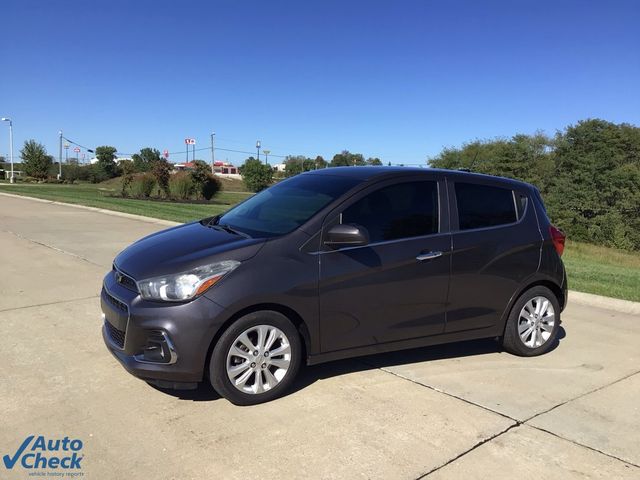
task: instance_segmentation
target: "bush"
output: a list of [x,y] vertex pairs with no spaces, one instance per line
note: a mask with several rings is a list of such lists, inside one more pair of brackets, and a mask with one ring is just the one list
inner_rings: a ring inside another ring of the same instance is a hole
[[170,177],[169,184],[169,188],[171,197],[176,199],[185,200],[189,199],[195,190],[193,181],[191,175],[186,172],[177,172]]
[[170,196],[170,191],[169,184],[171,173],[171,167],[165,159],[160,159],[162,160],[155,161],[152,166],[151,173],[157,182],[159,187],[164,194],[168,197]]
[[221,189],[222,185],[220,181],[216,176],[212,174],[208,174],[206,179],[200,186],[200,193],[204,199],[209,200],[215,196]]
[[269,187],[273,180],[273,169],[268,165],[264,164],[250,156],[240,168],[240,173],[246,186],[250,191],[257,192]]
[[[92,183],[99,183],[108,179],[111,178],[105,171],[101,166],[96,163],[89,166],[89,171],[88,180]],[[63,175],[64,178],[64,172]]]
[[133,196],[139,198],[148,198],[151,194],[153,190],[156,185],[156,180],[154,176],[145,172],[144,174],[138,175],[133,178],[131,182],[131,191]]

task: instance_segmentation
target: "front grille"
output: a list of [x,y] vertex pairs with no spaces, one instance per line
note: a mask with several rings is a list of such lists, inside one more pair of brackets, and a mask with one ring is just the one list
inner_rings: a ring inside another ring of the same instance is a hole
[[115,276],[116,282],[128,289],[133,291],[138,292],[137,284],[134,279],[119,269],[113,264],[113,271],[115,272]]
[[105,290],[103,290],[105,297],[109,302],[111,304],[117,308],[119,310],[123,312],[128,313],[128,307],[127,305],[111,295]]
[[105,326],[108,334],[112,342],[121,349],[125,348],[124,347],[125,339],[126,332],[122,331],[118,329],[112,325],[107,321],[105,321]]

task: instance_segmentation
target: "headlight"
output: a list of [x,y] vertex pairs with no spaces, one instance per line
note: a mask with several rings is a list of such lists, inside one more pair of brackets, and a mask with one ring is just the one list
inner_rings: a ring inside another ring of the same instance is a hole
[[213,264],[198,267],[188,271],[176,274],[150,278],[136,282],[142,298],[149,300],[178,301],[182,301],[189,300],[205,292],[227,274],[234,270],[241,262],[231,260],[213,263]]

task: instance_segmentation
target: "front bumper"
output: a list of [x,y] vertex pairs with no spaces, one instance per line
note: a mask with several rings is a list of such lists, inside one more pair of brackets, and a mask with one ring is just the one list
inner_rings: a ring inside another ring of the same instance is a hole
[[[202,380],[208,351],[214,337],[223,322],[222,318],[223,308],[207,297],[202,296],[188,303],[172,303],[152,302],[144,300],[135,292],[116,282],[113,270],[107,274],[104,280],[101,296],[101,307],[103,315],[102,335],[107,348],[129,373],[148,382],[162,387],[185,388],[193,388]],[[160,345],[158,361],[149,361],[145,351],[151,345]]]

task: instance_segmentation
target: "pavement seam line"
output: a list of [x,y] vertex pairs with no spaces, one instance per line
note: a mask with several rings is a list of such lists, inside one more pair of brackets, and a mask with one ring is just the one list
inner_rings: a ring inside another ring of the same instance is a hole
[[524,422],[503,413],[461,397],[438,388],[418,381],[407,377],[392,371],[384,367],[378,367],[375,365],[359,360],[362,363],[368,366],[376,368],[384,372],[410,382],[456,399],[468,404],[498,415],[504,418],[515,422],[519,424]]
[[580,399],[586,396],[597,392],[601,390],[609,387],[636,375],[640,373],[640,371],[636,371],[626,375],[611,382],[600,386],[574,397],[560,403],[542,412],[537,413],[534,415],[522,421],[522,423],[526,423],[542,415],[549,413],[554,410],[567,404]]
[[498,415],[515,423],[503,431],[493,436],[483,440],[468,450],[451,459],[447,462],[439,467],[438,466],[415,480],[418,480],[453,462],[478,447],[515,427],[524,425],[552,435],[558,438],[573,444],[596,452],[634,467],[640,468],[640,466],[611,454],[605,452],[552,432],[528,423],[529,421],[554,410],[557,408],[618,383],[640,373],[640,371],[634,372],[611,382],[574,397],[521,421],[505,414],[442,390],[438,388],[415,380],[389,370],[384,367],[377,367],[358,358],[359,362],[420,386],[462,401],[468,404]]
[[558,434],[540,427],[534,425],[526,424],[527,426],[551,435],[557,438],[562,440],[567,441],[577,446],[579,446],[598,453],[621,462],[627,465],[634,466],[632,467],[640,468],[640,466],[627,460],[623,459],[611,454],[590,446],[562,436]]
[[2,232],[11,234],[18,238],[53,250],[57,252],[65,254],[79,259],[91,264],[92,265],[104,268],[104,266],[94,262],[82,256],[62,249],[24,236],[16,232],[8,230],[2,230]]
[[487,438],[482,440],[474,445],[470,448],[462,452],[458,455],[439,466],[435,467],[428,472],[416,478],[418,480],[425,478],[430,475],[454,462],[465,456],[476,449],[487,443],[517,427],[521,426],[520,422],[509,426],[505,429]]
[[0,313],[9,312],[13,311],[39,307],[46,306],[56,305],[65,303],[69,303],[91,299],[101,296],[97,294],[91,296],[78,298],[74,299],[61,300],[59,301],[40,304],[30,305],[20,307],[16,307],[5,309],[0,310]]

